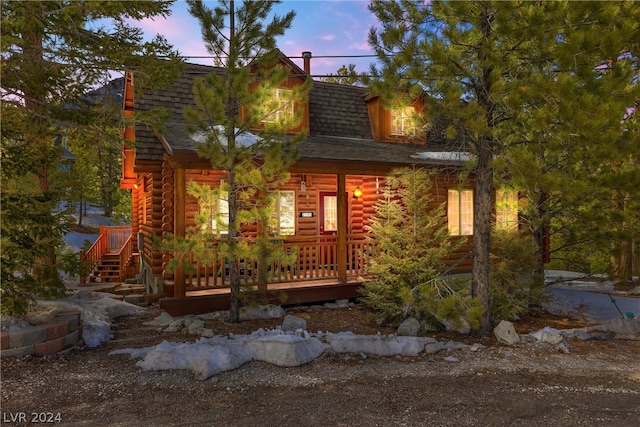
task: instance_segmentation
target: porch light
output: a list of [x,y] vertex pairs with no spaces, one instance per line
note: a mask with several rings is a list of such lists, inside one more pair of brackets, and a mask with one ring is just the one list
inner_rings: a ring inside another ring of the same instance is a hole
[[353,192],[353,197],[356,201],[357,200],[361,197],[362,197],[362,191],[358,185],[355,190]]

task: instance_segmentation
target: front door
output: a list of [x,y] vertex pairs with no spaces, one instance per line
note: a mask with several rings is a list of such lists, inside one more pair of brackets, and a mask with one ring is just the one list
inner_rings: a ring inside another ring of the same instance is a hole
[[320,266],[325,266],[331,269],[337,269],[337,241],[338,221],[337,194],[334,190],[333,192],[319,192],[320,201],[319,224],[319,232],[320,236],[327,236],[320,238],[320,244],[323,249],[318,254],[318,262]]
[[320,230],[319,235],[337,235],[337,197],[336,192],[320,192]]

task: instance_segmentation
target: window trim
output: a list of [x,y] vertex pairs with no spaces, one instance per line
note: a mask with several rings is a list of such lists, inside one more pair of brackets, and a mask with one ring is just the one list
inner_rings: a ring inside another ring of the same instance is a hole
[[[473,228],[474,214],[473,210],[474,200],[474,193],[472,189],[448,189],[447,196],[447,224],[450,237],[451,236],[472,236],[474,231]],[[465,200],[463,195],[470,195],[470,200]],[[452,200],[452,194],[457,194],[456,198]],[[452,212],[455,208],[456,212]],[[455,217],[452,216],[455,213]]]
[[[208,221],[201,225],[201,231],[209,231],[219,236],[224,236],[228,235],[229,217],[228,196],[228,192],[221,192],[220,196],[215,201],[215,205],[210,207],[209,210]],[[226,209],[221,212],[222,205],[226,205]],[[221,227],[217,227],[220,223]]]
[[[297,198],[296,192],[293,190],[277,190],[269,193],[273,196],[274,204],[274,208],[269,228],[271,233],[280,236],[294,236],[296,233],[296,220]],[[289,232],[283,232],[282,219],[282,206],[280,202],[283,199],[279,196],[283,193],[289,193],[291,197],[290,198],[293,204],[291,208],[292,212],[292,226],[288,227]]]
[[[267,97],[266,104],[274,99],[278,102],[278,107],[276,110],[262,118],[262,123],[273,123],[293,117],[295,111],[295,107],[293,99],[293,90],[286,88],[277,88],[273,90],[273,94]],[[280,100],[281,96],[284,100],[284,102]],[[283,96],[286,92],[287,96]]]
[[[390,135],[395,136],[414,136],[417,134],[415,124],[412,132],[406,132],[406,128],[413,123],[411,123],[416,112],[415,107],[411,106],[406,106],[404,107],[396,108],[391,110],[389,116],[390,117],[389,128]],[[394,125],[395,119],[399,114],[399,130],[394,129]]]

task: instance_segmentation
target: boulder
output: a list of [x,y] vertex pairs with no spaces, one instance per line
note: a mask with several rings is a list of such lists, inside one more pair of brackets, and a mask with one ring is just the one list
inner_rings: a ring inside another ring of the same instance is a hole
[[494,329],[494,334],[499,342],[509,345],[519,344],[520,338],[515,329],[514,324],[508,321],[502,320]]
[[585,328],[587,332],[590,335],[601,333],[608,334],[614,339],[640,340],[640,318],[634,318],[632,319],[615,319],[603,324]]
[[284,320],[282,324],[282,330],[290,332],[294,332],[298,330],[306,330],[306,320],[297,316],[287,315]]
[[541,330],[529,334],[534,337],[539,342],[545,343],[553,345],[558,345],[563,341],[563,337],[561,333],[557,330],[549,327],[546,327]]
[[402,322],[399,326],[397,332],[398,336],[418,336],[420,329],[420,322],[416,319],[412,317],[409,317]]
[[447,350],[447,346],[440,342],[437,342],[433,343],[426,344],[424,349],[425,353],[430,354],[434,354],[439,352],[443,350]]
[[281,306],[271,305],[267,305],[263,306],[251,306],[241,307],[240,312],[240,320],[251,320],[270,319],[279,318],[285,315],[285,311]]

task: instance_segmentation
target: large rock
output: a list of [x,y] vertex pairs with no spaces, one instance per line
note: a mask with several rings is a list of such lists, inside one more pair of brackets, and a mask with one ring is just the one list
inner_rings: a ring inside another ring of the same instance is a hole
[[286,314],[284,309],[280,306],[272,305],[267,305],[263,306],[251,306],[241,307],[240,312],[240,321],[248,320],[252,320],[271,319],[283,317]]
[[399,326],[397,332],[398,336],[418,336],[421,326],[419,321],[413,317],[409,317],[402,322]]
[[553,345],[558,345],[563,341],[563,337],[560,331],[549,327],[546,327],[541,330],[529,334],[534,337],[539,342],[545,343]]
[[430,343],[426,345],[425,345],[424,349],[425,353],[430,354],[434,354],[444,350],[447,350],[447,346],[444,344],[440,342],[436,342],[434,343]]
[[461,318],[456,322],[451,322],[446,320],[442,320],[443,325],[444,324],[447,331],[453,330],[454,331],[464,335],[469,334],[471,330],[470,326],[466,319]]
[[193,335],[200,335],[205,325],[203,320],[193,315],[189,315],[184,317],[179,318],[170,324],[164,331],[167,332],[176,332],[183,331],[186,333]]
[[509,345],[519,344],[520,338],[515,329],[514,324],[508,321],[502,320],[494,329],[494,334],[499,342]]
[[288,334],[286,335],[277,335],[273,336],[267,335],[258,338],[246,344],[247,348],[251,350],[254,359],[259,360],[280,366],[293,367],[308,363],[319,357],[324,351],[328,349],[328,345],[316,338],[306,338],[294,335]]
[[383,336],[381,335],[357,335],[350,332],[343,332],[335,334],[328,334],[325,338],[326,342],[330,344],[333,350],[338,353],[362,353],[383,356],[415,356],[421,353],[424,349],[425,345],[436,342],[435,339],[427,337],[403,337],[392,335]]
[[287,331],[294,332],[298,330],[306,330],[306,320],[302,318],[290,315],[287,315],[284,320],[282,324],[282,330]]
[[614,339],[640,340],[640,318],[628,319],[623,319],[615,319],[603,324],[585,328],[587,333],[590,335],[597,334],[608,334]]

